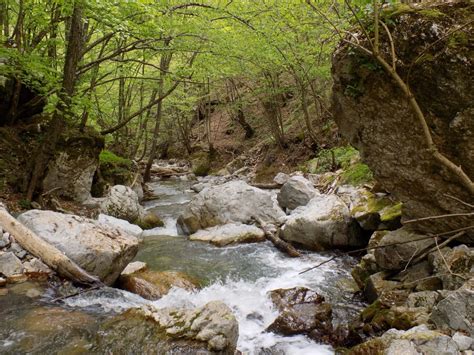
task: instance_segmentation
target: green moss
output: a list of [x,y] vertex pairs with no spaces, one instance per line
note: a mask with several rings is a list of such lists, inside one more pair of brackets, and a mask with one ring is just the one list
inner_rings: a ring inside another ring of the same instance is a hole
[[102,151],[99,156],[99,160],[101,165],[103,164],[107,164],[117,166],[125,167],[129,168],[132,164],[132,160],[128,159],[118,156],[112,152],[108,150],[102,150]]
[[384,222],[391,221],[397,218],[401,217],[402,211],[402,203],[400,203],[387,207],[381,211],[380,215],[381,217],[381,221]]
[[366,164],[361,163],[357,163],[352,165],[345,170],[342,175],[342,183],[353,185],[359,185],[373,181],[373,174],[370,169]]
[[418,10],[418,13],[422,14],[423,16],[433,18],[437,18],[441,17],[446,16],[446,15],[437,9],[431,8],[428,8],[424,9]]
[[455,32],[449,36],[448,41],[448,46],[451,48],[455,48],[467,46],[469,43],[469,36],[464,32],[463,32],[457,31],[459,32]]
[[[324,149],[319,152],[318,157],[311,160],[306,163],[307,169],[308,167],[308,172],[317,174],[333,170],[332,168],[347,168],[350,164],[352,160],[358,158],[358,151],[351,146],[345,146],[329,149]],[[333,167],[333,162],[337,166]],[[334,157],[334,162],[333,161],[333,155]]]
[[31,201],[24,199],[23,199],[18,202],[18,203],[21,208],[25,210],[27,210],[31,209]]
[[193,172],[196,176],[206,176],[209,174],[210,170],[210,162],[207,160],[200,160],[193,164],[194,165]]

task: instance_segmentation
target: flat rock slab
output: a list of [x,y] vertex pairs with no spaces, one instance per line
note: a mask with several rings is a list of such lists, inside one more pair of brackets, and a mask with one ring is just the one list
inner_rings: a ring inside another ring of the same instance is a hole
[[260,242],[265,240],[264,232],[259,228],[252,226],[239,223],[232,223],[219,226],[213,227],[198,231],[190,236],[190,240],[209,242],[217,246],[225,246],[231,244],[241,243]]

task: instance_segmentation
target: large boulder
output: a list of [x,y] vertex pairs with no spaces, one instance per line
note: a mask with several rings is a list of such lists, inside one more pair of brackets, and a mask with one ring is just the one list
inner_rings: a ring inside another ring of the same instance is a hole
[[[335,120],[341,133],[359,150],[363,161],[369,165],[377,181],[398,200],[403,202],[403,220],[471,211],[470,207],[456,199],[472,203],[474,197],[460,182],[459,178],[434,158],[424,137],[422,127],[402,90],[374,59],[344,42],[339,47],[333,55],[332,75],[334,80],[332,105]],[[381,16],[391,16],[386,22],[395,43],[397,71],[408,83],[425,117],[436,145],[456,166],[460,166],[469,177],[474,178],[474,61],[470,38],[474,38],[474,26],[470,25],[459,31],[455,30],[459,24],[469,23],[472,13],[470,1],[449,1],[427,9],[423,8],[401,7],[394,12],[389,5]],[[440,218],[420,222],[415,225],[423,233],[440,233],[472,225],[472,216],[458,216],[450,218]],[[382,36],[382,47],[384,58],[391,58],[387,36]],[[364,34],[355,34],[359,38],[364,39]],[[362,40],[360,44],[368,44]]]
[[183,309],[171,308],[157,309],[151,306],[145,306],[141,308],[128,310],[124,313],[113,318],[101,326],[101,335],[99,339],[98,353],[119,353],[126,349],[131,353],[142,354],[200,354],[204,355],[211,354],[234,355],[238,338],[238,323],[231,310],[224,304],[218,301],[214,301],[196,309]]
[[105,226],[97,221],[78,216],[58,213],[50,211],[30,210],[20,215],[17,219],[43,239],[56,247],[86,271],[98,277],[105,283],[110,285],[117,279],[121,272],[135,256],[138,250],[139,240],[133,236],[126,234],[123,230],[109,226]]
[[255,218],[267,223],[278,223],[285,215],[278,205],[270,192],[253,187],[242,181],[237,181],[233,181],[217,186],[206,188],[193,198],[178,219],[178,227],[186,234],[191,234],[201,229],[229,223],[240,223],[249,224],[254,222]]
[[225,246],[230,244],[243,243],[260,242],[265,240],[264,232],[259,228],[252,226],[239,223],[231,223],[220,226],[217,226],[198,231],[189,236],[190,240],[209,242],[217,246]]
[[320,193],[314,188],[312,183],[308,180],[302,176],[297,175],[290,178],[283,184],[277,198],[279,203],[282,208],[292,210],[300,206],[304,206],[315,196]]
[[103,201],[100,206],[100,211],[105,214],[121,219],[125,220],[131,223],[135,223],[143,217],[145,213],[143,207],[140,205],[138,196],[135,191],[128,187],[123,185],[117,185],[112,187]]
[[122,230],[126,233],[134,236],[140,239],[142,237],[143,229],[137,225],[129,223],[128,221],[114,217],[103,214],[99,214],[98,219],[97,217],[98,222],[104,225],[109,227],[118,228]]
[[336,248],[349,248],[360,247],[366,245],[368,240],[361,235],[360,228],[350,215],[349,210],[345,203],[337,195],[317,195],[306,206],[298,208],[289,216],[281,231],[281,236],[284,240],[297,243],[313,250],[322,250]]
[[414,258],[415,254],[422,254],[423,251],[426,251],[433,246],[433,240],[423,235],[418,234],[405,227],[391,232],[384,235],[378,245],[379,247],[374,252],[377,264],[381,268],[387,270],[399,270],[404,268]]
[[53,160],[49,163],[46,176],[43,181],[43,189],[45,192],[50,191],[54,191],[56,195],[68,198],[78,202],[83,202],[91,198],[91,191],[94,175],[99,165],[99,156],[104,144],[103,138],[96,133],[90,131],[90,134],[71,134],[67,137],[62,137],[58,146],[59,147]]

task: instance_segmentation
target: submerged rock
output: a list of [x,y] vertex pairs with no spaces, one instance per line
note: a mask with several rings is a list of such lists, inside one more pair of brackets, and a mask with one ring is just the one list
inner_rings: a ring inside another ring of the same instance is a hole
[[213,354],[234,355],[238,338],[238,323],[231,311],[226,305],[218,301],[214,301],[194,310],[172,308],[156,309],[149,305],[138,309],[132,309],[115,317],[101,326],[101,334],[98,338],[98,351],[119,352],[126,348],[129,352],[149,354],[159,353],[192,354]]
[[288,217],[286,222],[282,229],[281,237],[285,240],[290,242],[294,242],[314,250],[322,250],[336,248],[349,248],[360,247],[366,245],[368,241],[360,232],[360,227],[351,219],[348,207],[340,198],[335,195],[318,195],[311,200],[307,206],[298,208]]
[[120,229],[105,226],[97,221],[77,216],[48,211],[31,210],[20,215],[18,220],[42,238],[59,249],[86,271],[98,277],[105,283],[110,285],[116,280],[120,273],[135,256],[138,250],[139,239],[126,233]]
[[189,236],[190,240],[209,242],[217,246],[225,246],[230,244],[241,243],[261,242],[265,240],[264,232],[259,228],[252,226],[239,223],[231,223],[220,226],[217,226],[198,231]]
[[314,197],[320,193],[316,190],[311,182],[302,176],[293,176],[286,181],[281,188],[277,198],[280,206],[285,209],[293,210],[298,207],[307,205],[310,200]]
[[178,219],[178,227],[186,234],[191,234],[201,229],[229,223],[238,223],[251,224],[255,218],[260,219],[264,222],[269,223],[278,223],[285,215],[274,200],[271,193],[251,186],[242,181],[231,181],[221,185],[206,188],[193,198]]
[[151,300],[157,300],[164,296],[173,288],[182,288],[190,291],[197,289],[197,282],[193,280],[184,273],[173,271],[165,271],[161,272],[149,270],[145,268],[140,268],[132,271],[128,266],[120,276],[118,283],[119,287],[130,292],[137,294],[146,299]]
[[319,341],[330,342],[332,330],[332,308],[330,304],[326,303],[324,297],[309,289],[297,287],[290,289],[281,289],[270,291],[270,297],[280,313],[273,323],[266,330],[285,335],[307,334]]

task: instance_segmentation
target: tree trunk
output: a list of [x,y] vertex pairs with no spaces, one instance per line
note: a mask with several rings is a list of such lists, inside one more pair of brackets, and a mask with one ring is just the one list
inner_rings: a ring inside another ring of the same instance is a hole
[[[152,139],[152,144],[149,155],[144,175],[144,181],[146,182],[150,181],[151,177],[151,169],[156,153],[158,142],[162,112],[162,104],[163,100],[158,101],[157,109],[155,119],[155,126]],[[164,94],[165,77],[170,65],[172,57],[172,54],[164,52],[160,60],[160,77],[158,82],[158,86],[157,93],[158,97],[162,97]],[[165,41],[165,46],[169,46],[169,41]]]
[[66,58],[64,66],[63,75],[62,88],[59,94],[59,101],[48,128],[46,136],[35,161],[31,176],[31,179],[27,191],[26,198],[31,201],[40,182],[44,175],[50,160],[54,157],[55,150],[60,136],[65,126],[65,116],[70,116],[70,108],[77,78],[76,73],[77,67],[82,54],[83,40],[82,9],[80,2],[75,2],[72,17],[70,21],[66,54]]

